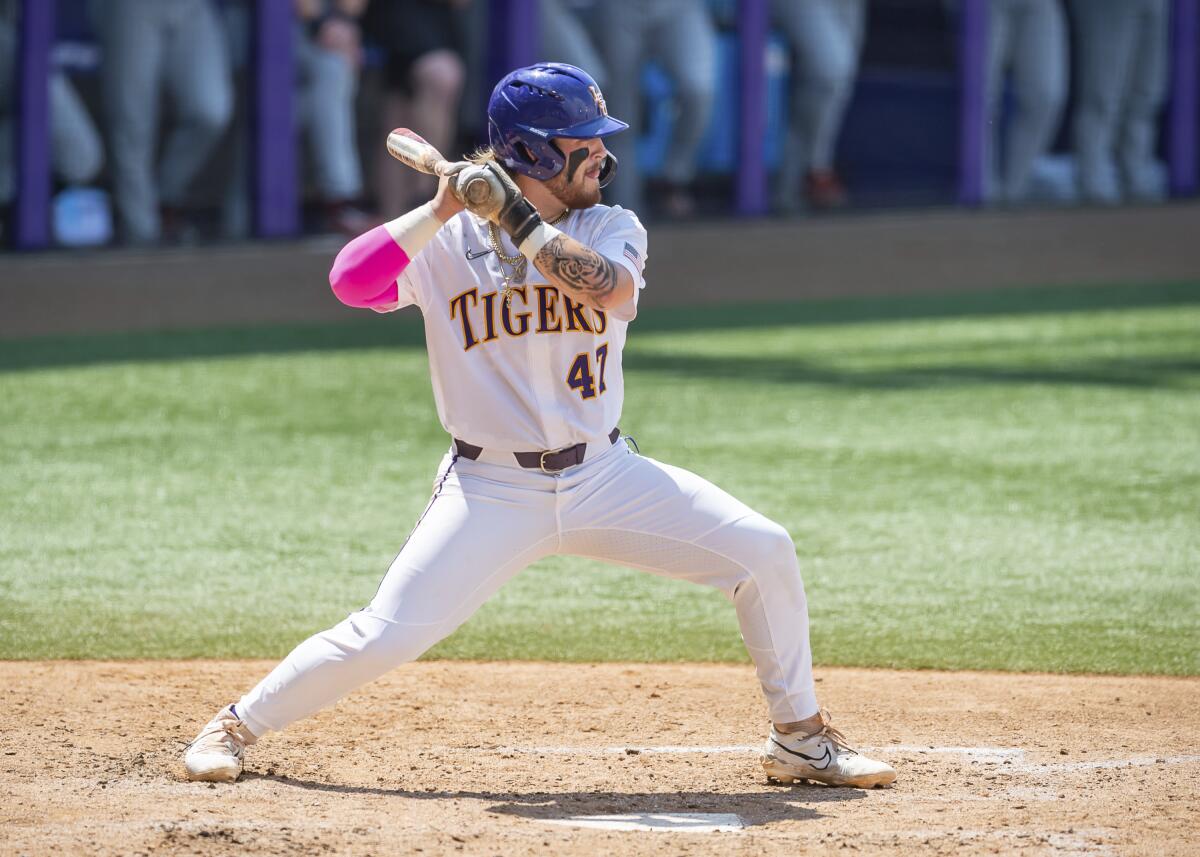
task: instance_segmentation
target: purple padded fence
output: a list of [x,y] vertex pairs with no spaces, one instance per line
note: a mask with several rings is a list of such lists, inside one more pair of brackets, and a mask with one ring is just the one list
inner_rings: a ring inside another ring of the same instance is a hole
[[256,233],[259,237],[274,238],[293,236],[299,232],[299,190],[298,186],[296,118],[294,108],[294,25],[292,0],[257,0],[254,34],[253,103],[254,140],[253,145],[255,216]]
[[540,58],[540,32],[537,0],[491,0],[488,10],[488,21],[487,78],[484,91],[485,98],[489,96],[494,85],[511,70],[537,62]]
[[766,108],[766,76],[765,71],[768,18],[767,0],[738,0],[739,73],[740,77],[738,162],[736,180],[736,212],[742,216],[758,216],[767,212],[767,180],[763,149],[767,123]]
[[38,249],[50,244],[50,170],[49,59],[54,38],[55,0],[23,0],[20,11],[19,43],[16,76],[16,165],[15,243],[19,249]]
[[1198,75],[1197,52],[1200,29],[1198,25],[1197,0],[1174,0],[1172,11],[1172,50],[1169,134],[1167,143],[1170,189],[1172,196],[1191,196],[1197,191],[1197,91]]
[[959,171],[959,200],[964,206],[979,206],[983,201],[984,188],[985,114],[985,99],[987,48],[987,0],[962,0],[960,9],[959,52],[960,96]]

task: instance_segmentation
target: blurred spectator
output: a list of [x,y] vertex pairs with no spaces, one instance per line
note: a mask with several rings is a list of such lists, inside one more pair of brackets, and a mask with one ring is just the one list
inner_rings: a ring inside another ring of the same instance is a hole
[[630,131],[612,137],[610,148],[620,163],[615,178],[605,192],[606,202],[616,203],[643,214],[641,178],[636,157],[636,140],[641,130],[640,77],[644,60],[651,57],[662,66],[673,82],[677,100],[676,120],[664,171],[667,188],[660,205],[665,215],[685,218],[695,211],[690,185],[695,177],[699,150],[712,110],[716,81],[716,35],[706,0],[603,0],[596,8],[596,38],[607,67],[608,85],[604,92],[610,114],[630,124]]
[[255,9],[256,0],[219,0],[227,36],[232,74],[235,84],[235,107],[228,150],[217,155],[227,157],[228,174],[222,205],[220,229],[221,237],[230,240],[245,240],[252,235],[251,174],[252,131],[247,113],[248,98],[238,96],[238,89],[244,94],[253,44]]
[[1161,199],[1165,190],[1164,171],[1155,158],[1158,115],[1166,99],[1168,55],[1168,0],[1074,0],[1072,7],[1076,36],[1078,98],[1073,129],[1080,194],[1085,201],[1112,204],[1126,197],[1138,200]]
[[602,91],[606,90],[608,80],[606,67],[585,26],[581,13],[594,7],[585,0],[540,0],[538,5],[541,42],[538,58],[543,61],[567,63],[586,70],[598,84]]
[[[93,0],[95,28],[103,53],[102,76],[115,201],[124,240],[136,244],[156,243],[163,237],[164,216],[171,234],[177,230],[189,186],[203,168],[231,120],[233,96],[227,41],[212,0]],[[157,135],[159,124],[160,91],[164,86],[171,99],[170,114],[175,122],[163,147],[161,163],[156,170]]]
[[[385,134],[395,127],[408,127],[420,135],[450,159],[459,155],[450,148],[455,141],[459,103],[466,73],[460,14],[472,0],[377,0],[368,6],[365,19],[366,30],[385,52],[385,93],[382,114]],[[431,198],[436,188],[436,179],[399,166],[387,155],[382,136],[377,147],[379,162],[375,171],[380,214],[386,219],[395,218],[425,199]]]
[[[49,82],[51,164],[58,178],[69,186],[85,185],[93,181],[103,167],[104,151],[100,136],[92,119],[75,89],[63,71],[52,69]],[[14,112],[15,107],[17,46],[16,28],[18,5],[14,0],[0,0],[0,207],[9,204],[15,194]]]
[[793,213],[800,208],[799,185],[803,177],[805,196],[812,207],[825,209],[843,206],[846,200],[844,188],[834,169],[834,150],[854,84],[863,41],[866,11],[866,0],[771,0],[771,21],[788,39],[792,56],[791,95],[787,140],[778,177],[773,190],[772,208],[781,214]]
[[359,23],[369,0],[294,0],[302,32],[297,41],[297,61],[301,79],[301,120],[307,131],[318,191],[321,195],[328,228],[355,237],[374,225],[371,217],[356,207],[362,192],[362,173],[358,155],[355,121],[355,99],[363,56],[362,38]]
[[[986,92],[986,126],[995,131],[985,137],[987,171],[986,175],[985,200],[996,203],[1018,203],[1027,200],[1035,162],[1048,152],[1059,123],[1067,92],[1067,41],[1064,15],[1059,0],[990,0],[988,22],[988,58]],[[999,154],[1006,75],[1012,74],[1013,113],[1008,119],[1003,148],[1003,168]]]

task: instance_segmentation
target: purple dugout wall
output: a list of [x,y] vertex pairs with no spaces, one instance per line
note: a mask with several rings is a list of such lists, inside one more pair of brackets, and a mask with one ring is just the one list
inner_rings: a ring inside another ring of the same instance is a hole
[[[254,42],[255,131],[253,169],[256,235],[265,238],[294,236],[299,230],[299,192],[297,176],[297,138],[291,100],[269,97],[271,93],[289,90],[293,79],[291,0],[257,0]],[[19,249],[40,249],[50,246],[50,169],[48,82],[50,52],[54,42],[55,0],[23,0],[20,19],[17,79],[17,195],[14,211],[14,242]],[[741,87],[739,143],[741,152],[736,180],[736,212],[745,217],[765,214],[767,175],[761,145],[766,125],[764,51],[768,28],[767,0],[738,0]],[[1171,81],[1167,147],[1172,195],[1189,197],[1197,191],[1198,43],[1200,36],[1199,0],[1173,0]],[[959,201],[971,207],[981,202],[983,185],[984,87],[987,0],[962,0],[959,39],[960,74]],[[538,44],[536,0],[490,0],[490,19],[498,24],[488,54],[489,78],[495,80],[507,70],[534,60]]]

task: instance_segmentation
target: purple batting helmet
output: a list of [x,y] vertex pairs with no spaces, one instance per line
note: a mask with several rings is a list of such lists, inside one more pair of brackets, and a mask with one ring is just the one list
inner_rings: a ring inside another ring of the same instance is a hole
[[[565,166],[565,156],[550,140],[556,137],[586,139],[606,136],[625,130],[629,125],[609,116],[604,98],[594,79],[580,68],[564,63],[541,63],[515,70],[502,79],[493,90],[488,107],[489,143],[499,160],[510,170],[544,181],[556,176]],[[599,184],[604,187],[615,174],[616,159],[610,154],[601,171]]]

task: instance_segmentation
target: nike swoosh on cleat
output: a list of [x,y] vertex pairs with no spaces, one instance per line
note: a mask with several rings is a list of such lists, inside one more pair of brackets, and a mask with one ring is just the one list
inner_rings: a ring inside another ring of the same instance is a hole
[[[788,748],[773,738],[772,743],[789,754],[798,757],[802,759],[815,769],[819,770],[823,770],[829,767],[833,760],[829,745],[824,748],[824,752],[823,756],[813,757]],[[823,764],[817,764],[817,762],[823,762]]]

